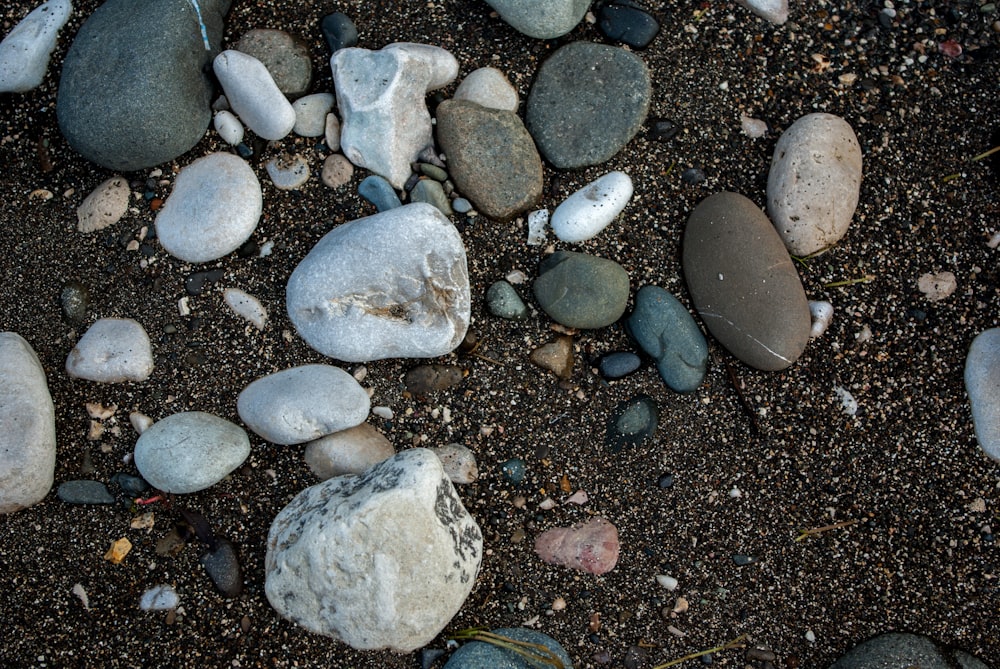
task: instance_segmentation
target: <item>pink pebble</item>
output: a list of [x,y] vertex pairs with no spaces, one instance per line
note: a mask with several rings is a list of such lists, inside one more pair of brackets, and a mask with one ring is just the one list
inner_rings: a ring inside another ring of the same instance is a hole
[[596,517],[584,523],[580,523],[569,528],[553,528],[539,535],[535,542],[535,550],[544,562],[568,567],[597,575],[611,571],[617,563],[619,552],[619,541],[617,529],[607,520],[601,517]]

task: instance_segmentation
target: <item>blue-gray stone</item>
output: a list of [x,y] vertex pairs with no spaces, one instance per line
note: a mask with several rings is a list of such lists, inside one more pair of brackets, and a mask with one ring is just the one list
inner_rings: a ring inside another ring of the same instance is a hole
[[971,407],[973,424],[977,440],[983,451],[991,458],[1000,461],[1000,328],[993,328],[983,332],[974,339],[966,359],[964,374],[965,384]]
[[579,252],[557,251],[539,264],[539,275],[533,284],[533,292],[543,310],[555,321],[568,327],[590,329],[605,327],[617,321],[625,311],[629,293],[629,280],[627,272],[614,261]]
[[113,504],[115,499],[104,484],[98,481],[84,480],[66,481],[58,486],[57,493],[58,497],[64,502],[74,504]]
[[506,281],[497,281],[490,286],[486,296],[488,310],[495,316],[511,320],[521,320],[527,317],[531,312],[511,284]]
[[453,211],[463,214],[470,212],[472,209],[472,205],[470,201],[462,197],[458,197],[453,200],[451,204]]
[[387,211],[401,206],[401,202],[396,192],[388,181],[383,177],[376,175],[370,175],[361,182],[358,188],[359,194],[374,205],[379,212]]
[[656,430],[658,423],[658,409],[653,399],[645,395],[640,395],[618,405],[613,412],[608,422],[606,437],[606,444],[611,452],[617,452],[628,446],[638,447],[643,445],[646,441]]
[[599,358],[596,365],[602,377],[609,380],[614,380],[622,378],[638,370],[641,365],[641,360],[638,355],[631,352],[620,351],[606,354]]
[[624,43],[633,48],[642,49],[649,45],[656,36],[660,27],[656,19],[638,3],[631,0],[613,0],[600,3],[597,9],[598,28],[607,38]]
[[[454,652],[443,669],[536,669],[540,664],[531,662],[525,658],[511,651],[490,643],[474,641],[466,644]],[[491,633],[519,641],[544,646],[559,658],[565,669],[573,669],[572,662],[567,653],[557,641],[540,632],[525,628],[503,628],[493,630]]]
[[513,458],[508,460],[501,465],[501,472],[505,479],[515,484],[520,483],[524,480],[526,469],[525,462],[519,458]]
[[636,295],[634,312],[626,319],[626,329],[643,351],[655,359],[659,373],[669,387],[678,392],[692,392],[700,386],[706,374],[708,354],[707,342],[690,313],[675,297],[665,290],[656,286],[643,286]]
[[131,497],[136,497],[147,491],[150,487],[148,483],[141,477],[120,472],[115,474],[111,477],[110,482],[119,486],[125,494]]
[[335,12],[324,17],[321,21],[321,32],[332,54],[343,48],[348,48],[356,46],[359,40],[357,28],[351,19],[346,15],[340,12]]
[[441,183],[432,179],[419,179],[410,192],[410,202],[422,202],[430,204],[439,210],[444,216],[451,216],[453,213],[449,199],[446,195]]
[[928,637],[916,634],[895,632],[880,635],[860,643],[831,665],[829,669],[908,669],[913,666],[922,669],[991,669],[988,665],[963,651],[946,647]]

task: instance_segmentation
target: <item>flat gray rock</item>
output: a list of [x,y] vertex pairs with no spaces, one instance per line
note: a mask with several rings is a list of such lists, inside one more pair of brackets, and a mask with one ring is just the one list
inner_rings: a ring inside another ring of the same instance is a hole
[[947,647],[926,636],[908,633],[893,632],[880,635],[859,644],[831,665],[830,669],[989,669],[988,665],[965,652]]
[[371,467],[395,455],[395,450],[391,442],[375,428],[366,422],[354,427],[325,436],[311,442],[306,446],[304,457],[306,463],[317,477],[324,480],[338,476],[362,474]]
[[102,383],[140,382],[146,380],[152,372],[154,364],[150,340],[142,325],[133,319],[103,318],[95,322],[83,335],[68,355],[65,367],[70,376]]
[[504,21],[523,34],[538,39],[550,39],[562,36],[569,32],[581,21],[590,5],[592,0],[547,0],[543,2],[538,0],[486,0],[489,5],[494,8]]
[[629,278],[627,272],[619,265],[613,261],[588,254],[568,251],[559,251],[544,259],[539,265],[539,275],[533,283],[533,292],[543,310],[555,321],[569,327],[588,329],[605,327],[617,321],[624,313],[629,295]]
[[707,371],[708,349],[706,340],[691,314],[674,296],[660,287],[648,285],[641,288],[636,295],[634,310],[626,322],[626,329],[644,352],[654,358],[661,377],[670,388],[678,392],[694,392],[701,384]]
[[965,384],[971,406],[973,423],[977,440],[980,446],[987,455],[995,460],[1000,461],[1000,328],[993,328],[983,332],[974,339],[967,356],[964,373]]

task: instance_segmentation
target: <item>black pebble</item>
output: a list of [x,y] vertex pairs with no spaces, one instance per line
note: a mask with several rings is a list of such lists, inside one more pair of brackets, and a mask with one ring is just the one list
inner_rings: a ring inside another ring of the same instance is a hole
[[668,141],[677,135],[681,128],[678,124],[668,119],[662,118],[655,118],[650,120],[648,135],[650,139],[663,142]]
[[247,258],[259,256],[260,249],[259,245],[253,240],[249,239],[241,245],[237,251],[238,258]]
[[608,421],[606,437],[606,444],[609,450],[614,453],[621,451],[626,446],[641,446],[656,430],[658,423],[658,407],[651,397],[644,395],[640,395],[621,403],[616,407]]
[[613,1],[601,3],[597,9],[598,25],[599,30],[609,39],[624,43],[636,49],[642,49],[649,45],[656,36],[660,27],[656,19],[639,4],[630,0],[613,0]]
[[77,281],[70,281],[63,285],[60,295],[60,303],[63,315],[69,321],[74,324],[82,324],[86,319],[90,302],[89,290],[81,283]]
[[329,49],[333,53],[343,48],[349,48],[357,45],[359,38],[356,26],[348,16],[340,12],[336,12],[323,17],[320,25],[321,31]]
[[638,370],[641,365],[641,360],[638,355],[630,352],[614,352],[603,355],[599,358],[596,365],[602,377],[609,380],[614,380],[622,378]]
[[446,654],[446,651],[442,649],[423,648],[420,653],[420,659],[421,669],[431,669],[437,660]]
[[66,481],[58,486],[57,496],[64,502],[72,504],[112,504],[116,501],[105,485],[98,481],[82,480]]
[[698,168],[688,168],[682,172],[681,177],[682,181],[689,185],[696,185],[704,182],[707,178],[705,172]]
[[201,555],[200,560],[206,571],[220,593],[229,598],[238,597],[243,591],[243,577],[241,568],[234,545],[226,538],[216,536],[211,547]]
[[671,488],[674,484],[674,478],[673,474],[665,473],[660,476],[657,481],[657,486],[661,489],[667,489]]
[[120,472],[115,474],[111,477],[110,482],[120,487],[124,493],[130,497],[136,497],[148,490],[150,486],[143,478],[125,473]]
[[188,294],[194,296],[201,295],[209,284],[216,282],[223,278],[225,272],[221,267],[213,270],[196,272],[188,276],[185,280],[185,289]]

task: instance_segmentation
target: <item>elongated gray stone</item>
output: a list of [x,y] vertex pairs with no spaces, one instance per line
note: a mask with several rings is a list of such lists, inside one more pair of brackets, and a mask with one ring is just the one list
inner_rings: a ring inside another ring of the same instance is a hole
[[580,22],[591,3],[591,0],[487,0],[488,4],[495,9],[502,19],[522,34],[538,39],[552,39],[568,33]]
[[626,329],[643,351],[655,359],[660,376],[669,387],[678,392],[692,392],[698,388],[704,379],[707,369],[708,349],[705,337],[686,308],[672,295],[662,288],[646,285],[639,290],[635,299],[635,309],[626,322]]
[[980,446],[987,455],[995,460],[1000,461],[1000,328],[992,328],[981,333],[973,341],[967,356],[964,372],[965,384],[971,407],[973,424],[977,440]]

